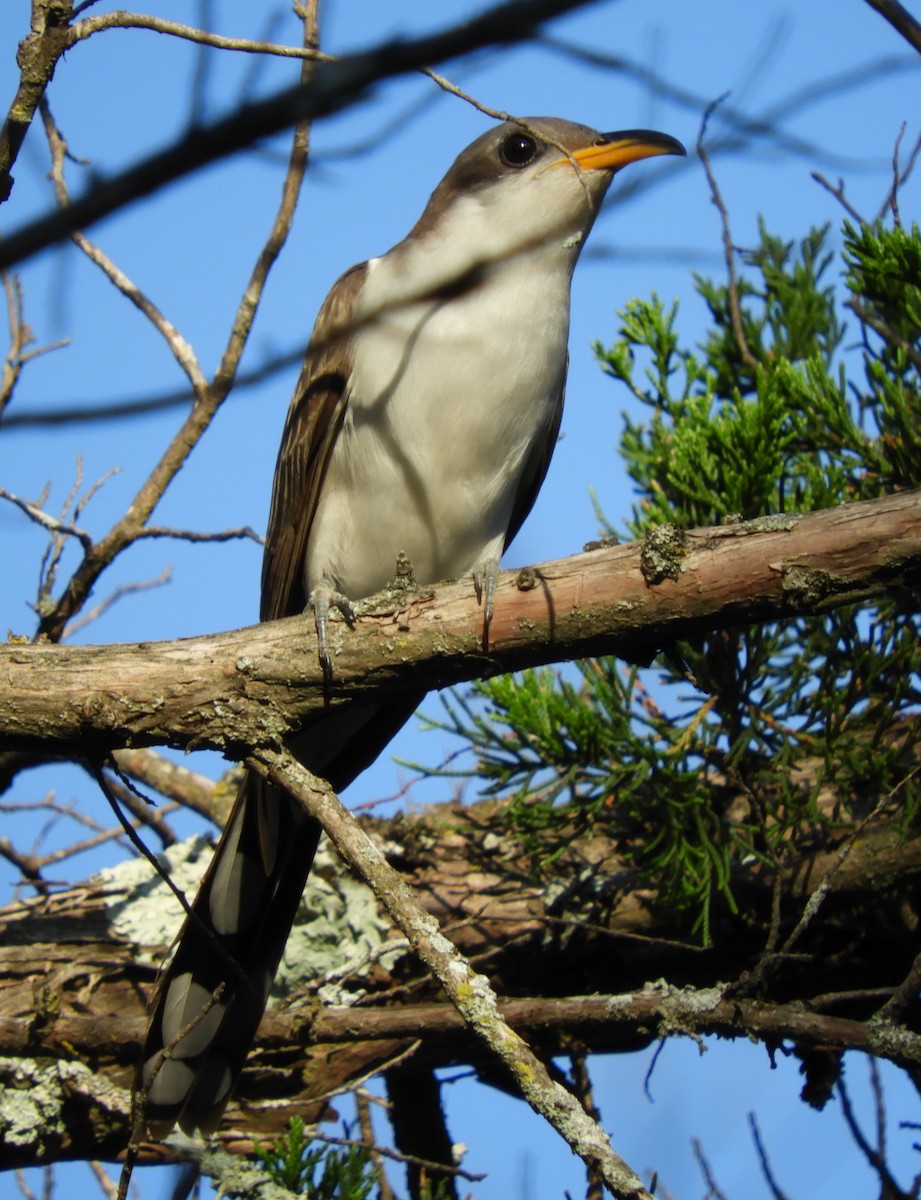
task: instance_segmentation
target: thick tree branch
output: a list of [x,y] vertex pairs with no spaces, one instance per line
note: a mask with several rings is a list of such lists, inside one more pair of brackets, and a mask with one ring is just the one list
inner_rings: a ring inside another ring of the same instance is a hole
[[[725,983],[749,969],[766,937],[772,904],[773,872],[751,860],[736,867],[732,887],[744,916],[720,918],[710,947],[697,945],[682,917],[637,884],[613,832],[601,827],[572,845],[541,880],[527,874],[527,857],[502,824],[502,805],[490,802],[442,806],[395,820],[363,822],[368,832],[399,866],[417,900],[496,988],[515,989],[499,1003],[506,1021],[547,1059],[566,1052],[565,1035],[574,1032],[597,1051],[637,1049],[667,1032],[751,1034],[774,1044],[783,1039],[866,1050],[918,1072],[917,1005],[868,1022],[867,1018],[911,971],[915,939],[904,905],[921,877],[921,838],[904,838],[882,819],[866,830],[842,868],[832,876],[822,924],[807,931],[795,960],[777,962],[759,997],[727,993]],[[127,863],[93,883],[0,909],[0,1057],[10,1071],[36,1072],[36,1086],[62,1088],[59,1102],[84,1113],[65,1136],[53,1120],[34,1133],[41,1146],[21,1141],[8,1149],[0,1167],[70,1157],[115,1155],[124,1147],[132,1069],[146,1024],[145,1003],[164,949],[175,933],[182,911],[145,864]],[[290,1114],[318,1118],[328,1095],[410,1054],[418,1066],[470,1063],[487,1076],[487,1054],[423,973],[384,918],[369,910],[367,892],[325,853],[290,945],[298,972],[283,985],[297,1003],[269,1010],[221,1137],[238,1151],[279,1134]],[[836,852],[811,848],[790,859],[785,868],[783,926],[793,925],[806,899],[835,866]],[[210,852],[198,841],[170,852],[174,878],[191,890]],[[670,989],[643,988],[645,979],[670,979]],[[4,1144],[6,1111],[0,1103],[0,1144]],[[337,968],[334,991],[328,988],[331,963]],[[870,902],[877,920],[865,920]]]
[[21,73],[16,94],[0,131],[0,204],[9,197],[13,184],[11,171],[39,104],[51,80],[58,61],[70,43],[69,23],[72,13],[71,0],[31,0],[31,33],[21,42],[17,58]]
[[[803,973],[806,955],[776,978],[783,1001],[728,995],[724,981],[757,956],[770,906],[771,877],[755,863],[741,864],[735,884],[747,918],[727,927],[718,945],[705,949],[681,941],[680,920],[648,895],[631,893],[630,873],[604,832],[572,846],[543,883],[523,877],[513,839],[501,834],[500,809],[491,803],[446,806],[397,821],[368,823],[369,833],[401,863],[416,899],[489,975],[495,989],[512,980],[520,991],[499,1004],[506,1021],[548,1057],[564,1051],[563,1037],[573,1031],[595,1050],[635,1049],[670,1033],[712,1033],[867,1050],[916,1073],[921,1064],[918,1034],[892,1020],[866,1021],[867,995],[846,989],[896,978],[910,954],[911,934],[898,923],[898,912],[921,874],[921,843],[882,826],[868,831],[832,884],[834,915],[809,950],[814,970]],[[117,1153],[124,1144],[132,1066],[145,1026],[144,1000],[163,949],[134,942],[137,936],[169,942],[175,926],[151,934],[152,888],[129,863],[103,881],[0,910],[0,1055],[13,1071],[17,1060],[46,1088],[54,1079],[63,1090],[59,1101],[85,1109],[95,1120],[69,1122],[65,1143],[54,1121],[33,1161]],[[320,1115],[323,1097],[416,1046],[414,1062],[444,1067],[464,1061],[484,1070],[484,1056],[450,1005],[434,1002],[432,985],[412,976],[406,950],[387,940],[396,952],[354,982],[364,995],[360,1006],[270,1008],[224,1137],[234,1147],[277,1134],[292,1111]],[[829,853],[790,864],[789,909],[793,913],[836,857]],[[312,915],[320,896],[348,881],[325,866],[294,944],[323,957]],[[831,984],[826,944],[840,947],[844,938],[849,954],[837,956],[838,996],[815,997],[810,986]],[[2,1167],[24,1162],[36,1147],[8,1146]],[[343,923],[355,924],[354,892],[344,892]],[[664,976],[683,986],[643,988],[642,979]],[[879,922],[868,929],[865,908],[871,894]],[[591,879],[607,886],[574,888],[590,864]],[[566,911],[559,907],[560,884],[570,900]],[[570,993],[560,996],[553,990],[564,980]],[[492,834],[493,848],[482,850],[486,832]],[[338,956],[350,951],[335,938]]]
[[[382,594],[354,629],[333,625],[334,677],[330,702],[340,704],[437,687],[548,662],[613,652],[633,660],[679,639],[717,628],[823,612],[845,604],[894,595],[913,601],[921,574],[921,492],[908,492],[822,511],[675,534],[667,526],[640,543],[610,546],[501,576],[488,651],[479,644],[482,618],[468,582],[461,581],[409,594],[404,591]],[[0,648],[0,751],[38,751],[57,756],[100,756],[120,747],[165,744],[186,748],[209,747],[238,760],[257,746],[271,746],[324,710],[327,700],[311,622],[298,617],[241,630],[174,642],[82,647],[12,644]]]

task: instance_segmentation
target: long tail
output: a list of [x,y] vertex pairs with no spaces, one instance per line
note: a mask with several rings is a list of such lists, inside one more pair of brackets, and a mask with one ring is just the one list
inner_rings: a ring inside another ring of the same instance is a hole
[[[214,1133],[240,1074],[259,1024],[316,852],[321,828],[283,790],[248,772],[230,818],[179,937],[177,949],[159,984],[139,1071],[138,1087],[147,1088],[146,1123],[152,1137],[165,1137],[177,1122],[187,1132]],[[341,790],[378,756],[421,699],[415,695],[379,709],[349,709],[313,724],[292,746],[297,756]]]
[[230,819],[180,935],[177,950],[162,979],[148,1031],[139,1078],[144,1086],[159,1062],[147,1096],[147,1126],[155,1138],[165,1136],[177,1122],[188,1134],[197,1129],[208,1135],[216,1130],[256,1033],[317,848],[321,828],[283,792],[250,773],[241,788]]

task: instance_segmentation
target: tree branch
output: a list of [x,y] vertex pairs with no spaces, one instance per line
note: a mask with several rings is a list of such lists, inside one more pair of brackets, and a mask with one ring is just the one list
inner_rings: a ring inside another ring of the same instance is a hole
[[[695,945],[679,915],[636,886],[613,827],[574,842],[538,880],[527,874],[527,855],[503,826],[503,804],[483,801],[362,824],[400,868],[418,901],[477,967],[499,980],[514,980],[519,994],[500,1003],[506,1021],[535,1045],[544,1061],[569,1051],[574,1034],[598,1051],[642,1049],[656,1036],[712,1033],[865,1050],[916,1073],[921,1065],[914,1011],[865,1019],[910,967],[914,941],[903,908],[921,873],[921,837],[902,837],[889,821],[868,829],[832,882],[824,928],[810,928],[795,963],[780,964],[760,996],[728,995],[725,983],[745,970],[770,921],[772,872],[754,860],[737,864],[732,885],[745,917],[722,919],[713,946]],[[162,953],[175,934],[182,910],[145,864],[127,862],[91,883],[0,909],[0,1086],[24,1059],[64,1090],[60,1102],[79,1106],[87,1118],[48,1124],[41,1147],[5,1144],[0,1167],[83,1156],[108,1157],[124,1148],[131,1074],[146,1024],[145,1005]],[[486,1072],[487,1055],[408,953],[357,882],[326,850],[291,942],[292,972],[282,984],[294,1005],[270,1007],[221,1136],[225,1144],[244,1152],[258,1139],[277,1137],[294,1111],[309,1121],[319,1116],[330,1094],[411,1055],[417,1066],[469,1063]],[[813,847],[787,862],[784,923],[787,928],[837,856]],[[186,890],[194,888],[209,853],[201,838],[168,852],[174,879]],[[337,969],[334,989],[328,987],[330,964],[351,960],[352,977]],[[693,986],[644,988],[644,980],[662,978]],[[315,912],[334,925],[318,937]],[[879,920],[868,926],[865,913],[871,901]],[[844,943],[847,955],[830,956],[827,948]],[[365,951],[373,943],[377,952],[370,970]],[[7,1126],[0,1101],[0,1135]]]
[[898,0],[865,0],[868,4],[883,16],[893,27],[917,52],[921,54],[921,25]]
[[607,547],[501,576],[487,652],[480,647],[481,614],[467,580],[417,592],[393,591],[372,599],[352,631],[339,622],[331,625],[335,676],[327,697],[312,625],[300,616],[236,631],[174,642],[103,646],[6,645],[0,648],[0,677],[3,681],[0,751],[38,751],[63,757],[103,755],[118,747],[164,745],[213,748],[237,760],[258,746],[272,746],[333,704],[371,701],[575,657],[614,653],[634,661],[664,645],[717,628],[821,613],[846,604],[897,594],[911,600],[921,576],[921,490],[802,515],[785,515],[736,525],[688,531],[680,551],[657,557],[648,541]]
[[79,229],[84,229],[135,200],[152,194],[167,184],[237,152],[296,123],[332,115],[361,98],[376,83],[471,52],[488,45],[515,43],[526,39],[547,20],[590,3],[595,0],[510,0],[446,30],[411,41],[398,41],[333,62],[318,62],[309,85],[290,87],[260,101],[254,102],[207,126],[191,129],[185,137],[95,187],[63,212],[48,213],[0,242],[0,269],[8,268]]
[[389,863],[355,818],[341,804],[330,788],[311,774],[288,751],[259,750],[247,761],[298,800],[321,825],[342,857],[361,876],[410,942],[412,949],[437,980],[467,1026],[499,1060],[528,1104],[558,1132],[591,1171],[598,1173],[617,1200],[653,1200],[639,1177],[614,1150],[603,1130],[589,1117],[576,1098],[556,1081],[520,1035],[516,1034],[502,1017],[496,995],[485,976],[478,974],[441,930],[437,921],[425,911],[404,879]]
[[[184,341],[170,325],[169,342],[190,378],[196,402],[134,498],[125,513],[99,542],[84,548],[84,557],[57,602],[42,613],[38,635],[58,641],[74,614],[82,606],[102,572],[131,543],[142,535],[147,523],[173,479],[209,427],[213,417],[231,389],[262,295],[267,277],[289,234],[305,170],[309,144],[309,123],[302,118],[295,127],[287,170],[283,181],[281,197],[268,234],[237,307],[232,327],[214,378],[209,384],[197,369],[190,371]],[[308,84],[315,64],[307,59],[301,65],[301,87]],[[147,313],[161,333],[169,333],[151,312]],[[313,37],[309,22],[305,22],[305,41]],[[72,212],[70,204],[62,212]],[[89,245],[80,235],[84,248]]]
[[72,6],[70,0],[31,0],[31,33],[21,42],[17,58],[21,70],[18,88],[0,132],[0,203],[8,199],[14,182],[11,171],[40,102],[52,78],[57,62],[69,45],[70,33],[69,23]]
[[154,15],[116,11],[80,19],[72,27],[70,45],[100,32],[113,29],[138,29],[147,30],[175,37],[208,47],[237,52],[322,61],[328,61],[332,58],[313,47],[300,47],[260,40],[222,36],[178,22]]

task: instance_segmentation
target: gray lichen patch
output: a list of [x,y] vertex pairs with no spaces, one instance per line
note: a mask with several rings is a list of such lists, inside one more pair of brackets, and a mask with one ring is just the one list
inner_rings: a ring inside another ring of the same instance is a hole
[[[135,858],[101,871],[95,878],[108,898],[106,909],[111,925],[119,935],[142,949],[170,945],[177,934],[184,915],[178,899],[145,858]],[[163,868],[182,893],[192,898],[211,859],[214,843],[203,834],[172,846],[157,857]]]
[[641,571],[648,586],[654,586],[668,579],[677,580],[681,573],[683,561],[687,553],[686,534],[678,525],[668,523],[651,528],[644,536],[640,560]]
[[130,1106],[130,1093],[91,1071],[86,1065],[74,1061],[0,1058],[0,1142],[7,1146],[29,1149],[37,1161],[42,1161],[67,1134],[63,1107],[78,1094],[90,1099],[94,1104],[127,1117]]
[[839,579],[829,571],[804,567],[797,564],[785,564],[783,572],[783,589],[784,599],[793,606],[812,610],[820,606],[826,599],[848,591],[850,586],[848,581]]
[[398,951],[380,952],[394,926],[382,912],[369,887],[346,872],[334,850],[324,838],[321,845],[284,954],[273,992],[279,998],[332,974],[338,977],[366,975],[375,961],[382,961],[389,966]]
[[[345,974],[366,975],[375,961],[391,962],[396,951],[380,953],[393,926],[382,914],[370,889],[345,871],[337,855],[324,838],[321,845],[285,951],[273,992],[276,997],[285,996],[334,972],[339,978]],[[140,959],[161,964],[164,947],[169,946],[178,934],[184,915],[176,895],[145,859],[134,859],[102,872],[96,877],[106,897],[107,916],[116,933],[138,947]],[[177,844],[158,857],[173,882],[191,901],[212,858],[213,844],[210,838],[200,835]]]

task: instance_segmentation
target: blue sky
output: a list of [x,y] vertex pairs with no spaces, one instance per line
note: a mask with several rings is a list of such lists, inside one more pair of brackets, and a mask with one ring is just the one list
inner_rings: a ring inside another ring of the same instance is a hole
[[[702,105],[728,92],[728,104],[750,117],[776,116],[782,138],[738,137],[736,149],[721,154],[718,144],[732,132],[718,113],[713,119],[714,159],[737,245],[754,245],[759,214],[772,231],[791,238],[829,220],[837,246],[842,209],[809,173],[845,178],[851,203],[873,215],[890,184],[892,148],[902,121],[908,121],[907,144],[917,136],[921,74],[909,47],[861,0],[743,5],[734,0],[611,0],[552,23],[547,32],[558,44],[497,49],[440,69],[483,103],[520,115],[559,115],[605,129],[654,126],[694,147]],[[704,337],[705,313],[691,286],[693,269],[722,278],[719,224],[699,162],[689,158],[637,164],[621,178],[645,186],[623,203],[616,183],[576,274],[564,434],[536,508],[505,559],[510,566],[571,554],[597,533],[589,486],[612,523],[623,524],[633,498],[615,449],[629,396],[600,374],[589,346],[616,333],[615,310],[634,294],[680,298],[682,338],[690,344]],[[406,233],[456,153],[487,126],[486,118],[419,75],[379,87],[362,103],[314,129],[314,157],[292,236],[268,286],[243,368],[305,343],[317,309],[333,280],[352,263],[385,250]],[[655,1071],[653,1105],[641,1090],[648,1055],[605,1059],[597,1065],[598,1101],[618,1148],[641,1170],[656,1168],[671,1194],[684,1200],[704,1193],[688,1144],[701,1136],[725,1189],[733,1197],[766,1195],[743,1117],[752,1107],[792,1166],[787,1181],[791,1196],[859,1195],[856,1153],[827,1137],[839,1116],[816,1118],[798,1102],[794,1064],[768,1072],[760,1048],[716,1046],[701,1060],[691,1043],[668,1047]],[[271,221],[284,167],[284,138],[207,170],[100,224],[90,235],[156,302],[213,371],[242,288]],[[74,249],[44,253],[22,271],[27,317],[40,344],[68,337],[70,345],[29,365],[10,414],[167,393],[183,382],[168,351],[148,325]],[[153,33],[111,30],[75,47],[59,66],[48,99],[74,154],[93,165],[67,168],[74,193],[93,170],[112,173],[171,140],[189,121],[189,88],[202,61],[194,47]],[[172,572],[170,584],[124,599],[74,640],[117,641],[187,636],[251,623],[258,608],[260,550],[248,542],[195,547],[157,541],[124,555],[101,587],[97,602],[116,586]],[[157,512],[158,523],[203,530],[265,525],[277,442],[296,374],[295,367],[229,400]],[[62,505],[82,455],[84,487],[117,467],[80,519],[97,536],[118,516],[179,423],[177,411],[120,424],[8,430],[0,438],[0,484],[32,499],[50,482],[49,510]],[[582,1189],[581,1166],[518,1104],[460,1083],[449,1092],[453,1136],[471,1146],[469,1169],[490,1171],[476,1197],[555,1198]],[[323,11],[323,48],[341,53],[440,27],[482,7],[460,2],[329,0]],[[29,634],[35,576],[45,539],[16,510],[0,505],[5,587],[0,592],[0,629]],[[292,64],[211,52],[203,81],[206,120],[294,79]],[[46,148],[37,125],[24,146],[0,229],[8,233],[50,206]],[[104,816],[76,771],[50,770],[21,776],[13,793],[20,802],[50,791]],[[0,91],[6,104],[15,88],[14,50],[28,26],[27,6],[7,4],[0,15]],[[213,27],[226,34],[262,37],[267,7],[213,0]],[[386,756],[345,795],[353,805],[392,794],[407,777]],[[653,96],[635,77],[567,54],[560,42],[651,69],[671,86],[670,95]],[[436,763],[448,747],[436,734],[420,738],[414,721],[393,745],[394,754]],[[789,110],[789,103],[812,86],[876,65],[862,80]],[[162,0],[155,13],[198,24],[199,7],[183,0]],[[894,1118],[918,1119],[916,1098],[905,1089],[891,1106]],[[905,220],[918,214],[917,178],[902,193]],[[280,8],[274,39],[295,39],[294,21]],[[102,859],[65,864],[61,878],[78,878]],[[410,802],[422,803],[443,794],[440,785],[413,789]],[[198,756],[196,768],[215,775],[222,762]],[[73,829],[51,830],[48,845],[72,839]]]

